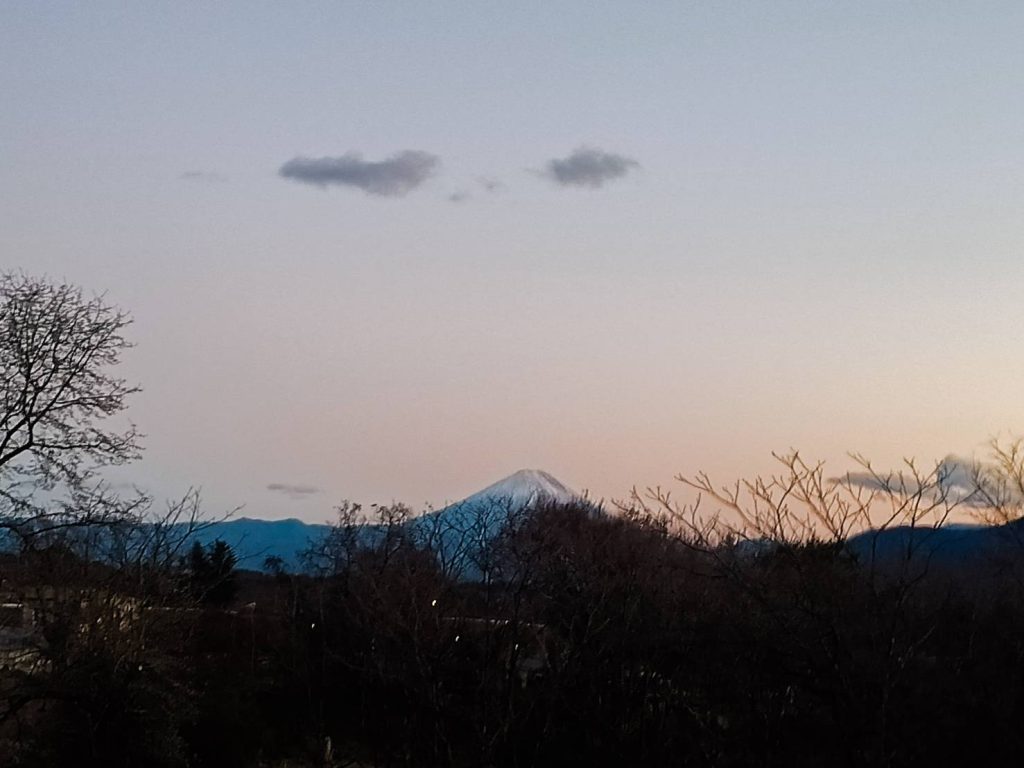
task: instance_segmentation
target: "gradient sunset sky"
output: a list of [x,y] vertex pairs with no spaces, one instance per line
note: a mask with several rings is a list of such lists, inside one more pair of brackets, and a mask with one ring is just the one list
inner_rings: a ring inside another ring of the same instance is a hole
[[130,411],[146,437],[146,456],[126,476],[166,497],[200,485],[211,513],[244,504],[247,516],[324,518],[337,500],[431,502],[457,499],[522,467],[538,467],[599,497],[623,497],[632,485],[673,485],[672,475],[705,469],[723,481],[771,468],[770,451],[797,447],[841,472],[855,450],[888,467],[909,454],[926,461],[978,451],[988,438],[1024,430],[1024,3],[877,2],[547,2],[126,3],[6,2],[0,8],[0,241],[3,265],[101,290],[136,317],[124,374],[144,387]]

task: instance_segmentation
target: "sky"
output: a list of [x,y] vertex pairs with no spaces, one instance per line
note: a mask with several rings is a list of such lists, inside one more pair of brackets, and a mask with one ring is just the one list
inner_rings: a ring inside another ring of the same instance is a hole
[[130,406],[147,451],[124,477],[169,498],[198,485],[212,514],[240,506],[247,516],[324,520],[339,500],[437,505],[461,498],[523,467],[539,468],[599,498],[623,498],[632,486],[678,487],[673,476],[705,470],[723,481],[772,470],[771,452],[796,448],[842,473],[853,450],[887,467],[910,455],[925,462],[982,451],[988,438],[1021,432],[1024,323],[1024,5],[1016,2],[611,2],[53,3],[38,0],[0,4],[0,266],[73,282],[131,311],[135,319],[122,373],[144,387]]

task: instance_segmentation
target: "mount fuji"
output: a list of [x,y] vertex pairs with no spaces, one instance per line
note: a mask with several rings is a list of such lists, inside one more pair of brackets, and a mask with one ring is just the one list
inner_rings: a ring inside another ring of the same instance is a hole
[[[497,534],[510,517],[546,503],[559,504],[582,503],[585,499],[546,471],[535,469],[522,469],[459,501],[417,517],[409,523],[412,530],[424,536],[433,536],[434,545],[444,553],[469,542],[480,547]],[[267,520],[242,517],[209,525],[196,534],[195,538],[205,545],[219,538],[232,547],[242,568],[261,570],[267,557],[279,557],[289,570],[301,569],[301,553],[329,533],[330,525],[312,524],[297,519]],[[367,524],[367,533],[372,539],[374,526]]]
[[582,497],[545,471],[536,469],[522,469],[445,509],[489,504],[496,501],[508,504],[515,509],[529,509],[541,503],[568,504],[581,501]]

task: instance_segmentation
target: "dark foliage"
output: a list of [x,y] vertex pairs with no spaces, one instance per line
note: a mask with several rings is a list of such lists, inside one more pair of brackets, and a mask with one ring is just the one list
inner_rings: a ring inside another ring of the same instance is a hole
[[[494,578],[467,582],[448,579],[434,554],[405,528],[361,542],[342,526],[335,531],[333,566],[316,575],[233,573],[231,551],[219,545],[194,549],[185,562],[190,594],[207,608],[164,610],[174,621],[150,624],[145,644],[126,643],[130,622],[101,635],[81,631],[97,609],[78,608],[50,626],[50,664],[21,680],[25,703],[8,714],[2,729],[13,765],[165,765],[170,766],[347,765],[479,765],[908,766],[960,763],[1012,765],[1024,757],[1024,740],[1018,727],[1024,704],[1024,595],[1009,565],[963,564],[954,573],[871,569],[833,543],[790,543],[745,556],[730,544],[710,550],[653,517],[598,515],[583,505],[540,508],[511,522],[493,544]],[[233,593],[217,593],[229,573]]]
[[237,591],[234,569],[238,561],[230,546],[218,538],[205,548],[198,541],[194,541],[188,557],[188,568],[191,592],[194,598],[204,605],[224,607],[232,601]]

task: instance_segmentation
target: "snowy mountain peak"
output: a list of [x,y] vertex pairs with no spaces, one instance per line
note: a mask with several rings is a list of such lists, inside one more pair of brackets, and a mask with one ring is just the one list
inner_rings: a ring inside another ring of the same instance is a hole
[[515,507],[525,507],[530,506],[541,500],[563,503],[568,503],[579,500],[580,496],[547,472],[535,469],[522,469],[472,495],[464,500],[463,504],[501,499],[510,501]]

